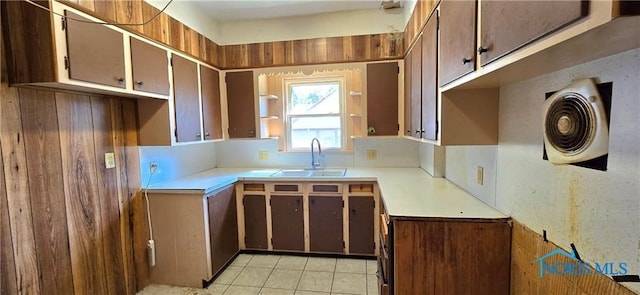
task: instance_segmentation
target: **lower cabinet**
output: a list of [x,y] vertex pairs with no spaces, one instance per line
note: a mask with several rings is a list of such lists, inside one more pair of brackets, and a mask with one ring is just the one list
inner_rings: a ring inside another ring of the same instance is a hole
[[173,193],[149,193],[149,208],[152,222],[153,236],[155,247],[155,265],[150,268],[150,283],[201,288],[217,274],[238,252],[238,230],[234,186],[231,185],[205,195],[199,194]]
[[380,228],[379,240],[382,246],[379,257],[378,270],[381,294],[509,294],[511,228],[507,220],[461,220],[440,218],[436,219],[387,216],[383,213],[381,217],[384,223]]
[[272,195],[270,199],[272,227],[272,236],[271,241],[274,250],[304,251],[304,232],[302,196]]
[[341,253],[344,251],[343,228],[343,201],[342,196],[327,196],[309,195],[309,230],[310,252],[320,252]]
[[245,182],[236,184],[238,205],[239,243],[241,249],[260,249],[264,250],[344,254],[370,256],[377,255],[376,238],[378,223],[377,216],[374,212],[377,202],[377,188],[374,182],[362,183],[292,182],[254,183]]

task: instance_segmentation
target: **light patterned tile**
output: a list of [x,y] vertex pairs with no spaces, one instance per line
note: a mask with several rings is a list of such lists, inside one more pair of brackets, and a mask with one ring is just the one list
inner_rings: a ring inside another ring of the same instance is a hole
[[267,268],[274,268],[280,258],[280,256],[274,255],[254,255],[253,257],[246,266],[246,267]]
[[255,295],[259,294],[261,288],[257,287],[241,286],[237,286],[231,285],[224,293],[224,295]]
[[215,279],[214,284],[219,284],[230,285],[242,270],[244,268],[232,265],[228,267]]
[[353,273],[366,274],[366,270],[367,265],[366,264],[367,260],[357,259],[337,259],[336,267],[334,272],[345,273]]
[[231,284],[233,286],[247,286],[262,287],[271,273],[272,269],[264,268],[253,268],[245,267]]
[[334,273],[329,272],[304,271],[298,285],[297,290],[308,291],[330,292],[332,284],[333,278]]
[[242,267],[246,266],[248,262],[252,259],[253,255],[249,254],[239,254],[234,260],[231,265],[233,266],[237,266]]
[[370,295],[378,295],[378,279],[376,275],[367,275],[367,294]]
[[187,288],[178,287],[166,285],[153,284],[144,288],[144,289],[137,293],[137,294],[144,295],[181,295]]
[[271,273],[267,281],[263,287],[282,289],[286,289],[295,290],[302,274],[302,270],[294,270],[274,269]]
[[309,270],[310,271],[314,271],[333,272],[335,271],[336,259],[334,258],[327,258],[309,257],[307,263],[305,267],[305,271]]
[[295,295],[330,295],[330,293],[326,292],[317,292],[311,291],[297,290],[295,293]]
[[295,256],[282,256],[275,267],[277,269],[303,270],[304,270],[306,264],[308,259],[307,257]]
[[336,273],[334,278],[332,287],[331,292],[339,293],[358,294],[367,294],[366,275],[364,274],[342,273]]
[[205,289],[210,293],[208,294],[214,295],[223,294],[225,290],[229,287],[229,285],[223,284],[214,283]]
[[261,295],[293,295],[295,291],[293,290],[280,289],[268,288],[262,288],[260,292]]
[[378,268],[378,261],[376,260],[367,260],[367,274],[369,275],[373,275],[377,274]]

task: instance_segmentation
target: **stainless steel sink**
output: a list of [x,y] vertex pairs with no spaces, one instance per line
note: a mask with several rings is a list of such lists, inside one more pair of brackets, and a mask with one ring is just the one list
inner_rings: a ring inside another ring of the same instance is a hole
[[283,169],[271,175],[271,177],[298,177],[302,178],[319,177],[341,177],[345,175],[347,169],[319,169],[315,170],[305,169]]

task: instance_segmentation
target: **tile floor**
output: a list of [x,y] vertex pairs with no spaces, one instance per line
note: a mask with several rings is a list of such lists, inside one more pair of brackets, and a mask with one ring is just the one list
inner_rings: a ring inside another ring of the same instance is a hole
[[378,294],[376,273],[377,269],[376,260],[351,259],[343,258],[324,258],[293,256],[240,254],[224,272],[206,289],[201,289],[160,285],[151,285],[142,290],[138,295],[173,295],[238,294],[242,295],[259,294],[275,294],[279,295],[294,294],[314,295],[331,294]]

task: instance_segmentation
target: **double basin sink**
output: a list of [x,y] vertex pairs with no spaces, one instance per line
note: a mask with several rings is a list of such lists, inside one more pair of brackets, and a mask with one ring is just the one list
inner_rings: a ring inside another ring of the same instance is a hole
[[309,169],[283,169],[271,175],[271,177],[299,177],[304,178],[327,177],[341,177],[345,175],[347,169],[317,169],[313,170]]

